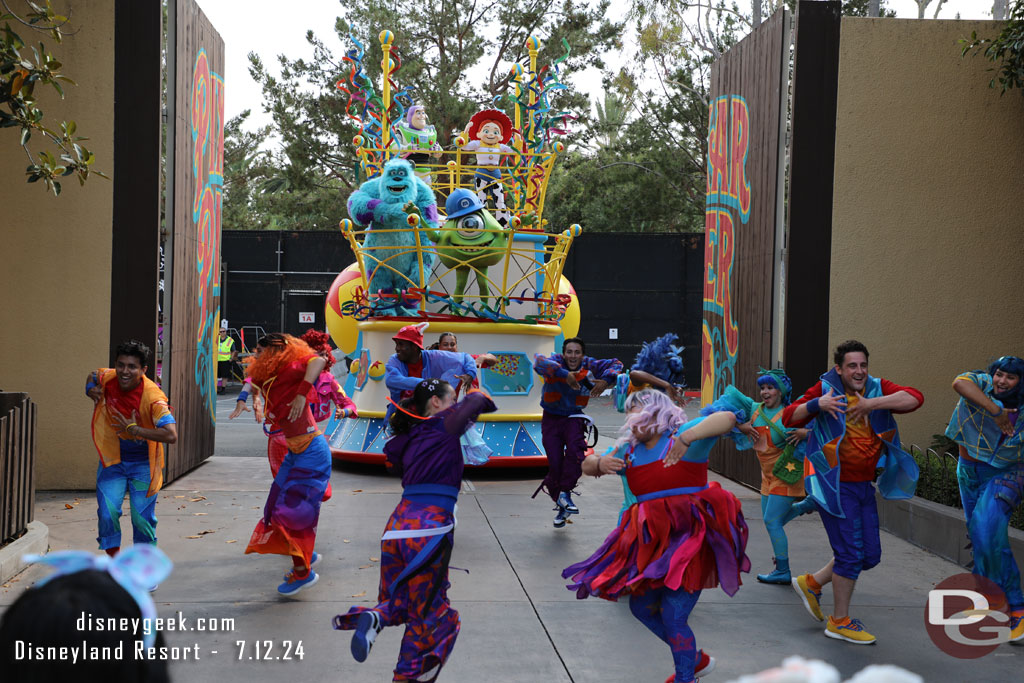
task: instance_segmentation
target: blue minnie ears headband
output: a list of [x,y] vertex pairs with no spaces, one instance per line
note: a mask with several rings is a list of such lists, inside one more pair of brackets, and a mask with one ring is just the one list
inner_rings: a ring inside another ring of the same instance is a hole
[[[140,609],[144,624],[153,625],[158,615],[149,590],[168,577],[174,565],[164,552],[155,546],[139,543],[123,550],[113,558],[82,551],[58,551],[43,555],[24,555],[23,562],[45,564],[55,567],[56,572],[36,583],[34,588],[39,588],[57,577],[91,569],[107,572],[135,601]],[[153,647],[156,637],[156,629],[146,627],[142,632],[143,645],[147,648]]]

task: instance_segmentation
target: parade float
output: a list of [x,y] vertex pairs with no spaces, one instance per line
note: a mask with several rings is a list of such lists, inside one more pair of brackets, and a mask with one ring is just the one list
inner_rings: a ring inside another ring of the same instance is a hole
[[532,371],[532,356],[560,351],[563,339],[577,335],[580,321],[579,301],[561,271],[580,226],[548,230],[543,209],[550,172],[564,145],[553,138],[562,131],[567,115],[552,108],[552,93],[565,87],[558,81],[561,58],[538,72],[539,40],[531,37],[526,44],[528,57],[514,65],[510,112],[485,107],[452,140],[440,140],[410,88],[398,89],[399,59],[390,30],[379,35],[383,58],[379,93],[363,68],[364,48],[355,38],[345,60],[349,71],[336,83],[361,131],[352,141],[364,182],[349,200],[349,216],[339,224],[356,258],[334,281],[327,298],[325,316],[332,339],[353,360],[344,389],[357,405],[360,417],[332,422],[326,432],[335,458],[361,462],[383,462],[389,392],[384,381],[385,364],[396,348],[392,338],[403,326],[426,321],[425,348],[447,331],[457,335],[459,352],[492,355],[492,365],[478,370],[479,385],[495,399],[499,412],[482,416],[477,426],[493,454],[487,466],[532,466],[546,464],[541,437],[541,381]]

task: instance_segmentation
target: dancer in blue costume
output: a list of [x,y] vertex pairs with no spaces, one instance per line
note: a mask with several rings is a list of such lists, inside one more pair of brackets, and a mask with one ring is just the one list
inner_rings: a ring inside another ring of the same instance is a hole
[[[805,488],[817,506],[833,552],[833,560],[817,572],[796,577],[791,583],[810,614],[818,621],[826,621],[820,607],[822,586],[833,583],[834,614],[829,616],[824,635],[856,644],[872,644],[877,640],[860,621],[849,616],[850,603],[859,574],[876,566],[882,559],[875,485],[885,499],[905,499],[913,496],[919,471],[913,458],[902,449],[894,414],[913,412],[923,404],[923,395],[916,389],[868,374],[868,350],[861,342],[849,340],[839,345],[833,353],[834,367],[783,412],[783,423],[788,427],[811,427],[805,454]],[[878,467],[886,471],[876,477]]]
[[756,452],[761,469],[761,509],[765,526],[773,548],[775,569],[770,573],[757,575],[758,582],[791,585],[791,576],[789,564],[788,540],[784,530],[785,524],[800,515],[815,510],[813,500],[804,499],[803,470],[803,453],[808,430],[787,428],[782,425],[783,408],[791,402],[792,382],[782,369],[760,371],[757,382],[762,402],[755,402],[730,385],[726,390],[732,400],[743,407],[751,418],[749,422],[738,426],[733,436],[739,450],[751,448]]
[[974,554],[974,573],[996,582],[1005,592],[1010,613],[1011,641],[1024,640],[1024,596],[1021,589],[1021,576],[1009,544],[1008,527],[1010,517],[1024,497],[1024,420],[1020,419],[1019,412],[1024,392],[1024,360],[1014,356],[1003,356],[989,366],[987,372],[975,371],[962,373],[953,381],[953,389],[961,395],[945,434],[959,444],[958,480],[965,518]]
[[619,443],[624,459],[609,455],[587,460],[585,473],[595,477],[622,470],[637,499],[599,549],[591,557],[564,570],[562,574],[574,582],[568,586],[581,599],[593,595],[614,601],[628,594],[631,613],[671,648],[676,672],[667,681],[689,683],[714,668],[715,660],[696,647],[695,637],[687,621],[703,589],[721,585],[726,594],[735,595],[741,583],[740,572],[748,572],[751,564],[745,553],[748,532],[739,501],[716,482],[707,482],[707,461],[711,449],[718,437],[731,431],[746,415],[738,408],[722,405],[715,414],[686,422],[685,413],[664,394],[651,391],[641,410],[629,416]]
[[486,394],[472,388],[463,400],[455,404],[455,392],[446,381],[434,379],[420,381],[411,397],[402,402],[390,422],[395,435],[384,447],[389,470],[402,476],[403,496],[386,526],[381,543],[381,577],[378,604],[373,608],[355,607],[334,619],[334,629],[354,630],[351,647],[355,660],[364,662],[377,635],[386,626],[407,624],[394,674],[394,681],[433,681],[451,653],[460,628],[459,614],[448,602],[448,565],[454,541],[455,508],[463,473],[463,456],[460,439],[481,413],[496,411],[496,406]]
[[477,376],[475,362],[469,354],[435,350],[424,350],[423,334],[430,324],[424,323],[403,326],[392,338],[395,343],[395,353],[386,361],[384,382],[390,393],[390,400],[386,410],[385,418],[390,424],[390,419],[400,401],[410,397],[422,379],[441,379],[454,386],[460,383],[470,385]]

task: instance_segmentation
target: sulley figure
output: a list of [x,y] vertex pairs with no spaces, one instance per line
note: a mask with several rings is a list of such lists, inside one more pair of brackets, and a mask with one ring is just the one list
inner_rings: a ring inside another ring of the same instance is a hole
[[[418,214],[430,230],[436,230],[439,222],[436,201],[432,189],[414,174],[413,168],[409,162],[395,157],[384,165],[380,176],[364,182],[348,199],[348,212],[355,224],[368,228],[363,243],[363,253],[368,274],[368,292],[372,294],[381,292],[398,294],[413,285],[419,285],[420,277],[417,255],[415,249],[416,237],[407,220],[410,214]],[[415,315],[414,311],[403,306],[401,299],[394,315]],[[423,247],[430,245],[423,239]]]

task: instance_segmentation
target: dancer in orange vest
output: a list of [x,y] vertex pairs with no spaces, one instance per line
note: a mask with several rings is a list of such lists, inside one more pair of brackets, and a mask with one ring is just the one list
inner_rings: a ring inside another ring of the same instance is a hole
[[87,376],[86,393],[95,403],[92,425],[92,437],[100,459],[97,475],[98,524],[98,540],[100,548],[112,556],[119,551],[121,543],[120,520],[124,497],[128,492],[132,515],[134,543],[156,544],[156,525],[155,506],[158,492],[162,486],[164,460],[163,443],[176,443],[177,428],[166,396],[156,384],[145,375],[151,350],[141,342],[130,340],[117,346],[115,368],[100,368]]

